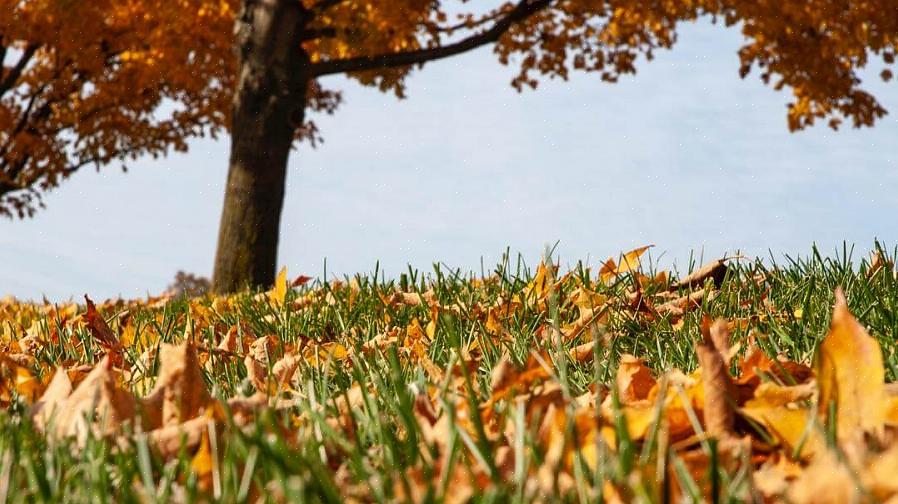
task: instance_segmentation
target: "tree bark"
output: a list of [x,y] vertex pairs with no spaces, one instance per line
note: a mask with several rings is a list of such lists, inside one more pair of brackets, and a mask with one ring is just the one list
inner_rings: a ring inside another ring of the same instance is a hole
[[243,10],[235,23],[236,47],[238,54],[238,74],[233,105],[231,147],[228,176],[213,275],[213,292],[228,293],[244,288],[271,285],[274,280],[281,213],[283,204],[288,159],[296,129],[303,124],[306,101],[306,90],[310,79],[308,55],[301,49],[301,37],[307,14],[298,0],[243,0]]

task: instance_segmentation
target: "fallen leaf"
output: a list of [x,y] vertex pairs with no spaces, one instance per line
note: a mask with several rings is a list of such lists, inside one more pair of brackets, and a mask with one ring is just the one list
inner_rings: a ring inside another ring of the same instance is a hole
[[726,262],[729,258],[723,258],[704,265],[697,270],[689,274],[678,281],[671,283],[669,289],[674,290],[682,288],[688,288],[703,287],[707,279],[712,279],[716,288],[720,286],[726,274],[727,270]]
[[733,436],[735,398],[725,359],[718,349],[709,341],[705,341],[696,345],[696,351],[701,369],[704,392],[703,414],[706,432],[713,437],[721,439]]
[[655,245],[647,245],[632,250],[622,255],[619,264],[616,264],[613,258],[609,258],[600,269],[599,274],[602,281],[606,282],[612,278],[631,271],[637,271],[640,267],[640,257],[650,248]]
[[45,430],[50,421],[58,412],[62,403],[72,394],[73,390],[72,384],[65,369],[59,366],[56,371],[47,388],[41,397],[31,408],[30,414],[35,423],[36,427],[41,430]]
[[883,359],[879,344],[849,312],[845,298],[841,290],[836,290],[836,300],[830,330],[819,346],[815,360],[815,370],[819,387],[819,413],[825,421],[832,405],[835,409],[835,420],[837,439],[841,445],[856,441],[866,433],[881,434],[886,414]]
[[75,437],[79,446],[83,446],[89,435],[103,437],[117,433],[126,424],[131,422],[135,416],[135,399],[130,393],[118,387],[115,373],[112,368],[111,360],[108,356],[103,358],[69,396],[60,404],[51,429],[57,437]]
[[270,299],[274,305],[280,307],[284,305],[288,288],[287,281],[287,268],[283,267],[279,272],[275,280],[275,284],[268,294]]
[[202,491],[207,493],[213,489],[213,471],[215,464],[214,457],[211,448],[209,428],[202,430],[200,444],[190,463],[191,471],[196,475],[198,488]]
[[86,326],[95,340],[108,349],[114,349],[119,350],[121,346],[118,338],[108,325],[104,318],[97,310],[92,300],[85,294],[87,309],[85,314],[86,322]]
[[200,415],[202,411],[211,401],[197,357],[195,345],[188,340],[180,345],[163,344],[160,350],[158,359],[160,364],[158,379],[154,388],[140,403],[149,428],[165,427],[182,423]]
[[861,491],[851,470],[838,457],[834,451],[827,451],[813,461],[794,481],[790,486],[788,492],[788,500],[797,504],[809,503],[820,504],[842,504],[852,502],[863,502]]
[[299,275],[290,283],[290,287],[297,287],[302,286],[306,284],[314,278],[304,275]]
[[628,354],[621,355],[621,357],[616,379],[620,403],[625,404],[647,399],[651,390],[655,387],[656,381],[652,375],[651,369],[644,365],[644,361]]

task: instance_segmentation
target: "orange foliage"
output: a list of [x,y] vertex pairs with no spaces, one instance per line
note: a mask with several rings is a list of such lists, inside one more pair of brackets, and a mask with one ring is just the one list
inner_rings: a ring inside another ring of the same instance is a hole
[[[341,72],[362,83],[403,96],[405,79],[415,66],[493,43],[500,62],[521,68],[511,84],[518,89],[537,86],[539,77],[566,79],[573,70],[596,72],[603,80],[613,82],[623,74],[635,73],[637,60],[676,43],[678,23],[708,16],[741,30],[746,42],[739,52],[741,76],[757,68],[763,81],[777,89],[792,88],[793,98],[788,110],[788,127],[795,131],[825,119],[834,129],[846,118],[855,126],[870,126],[886,112],[873,96],[862,89],[858,72],[875,56],[882,64],[881,78],[890,80],[898,41],[898,14],[891,0],[783,0],[778,2],[737,0],[522,0],[493,3],[484,9],[483,2],[401,0],[263,0],[267,2],[302,2],[302,50],[308,54],[307,110],[332,113],[340,102],[340,93],[324,89],[317,78]],[[228,127],[235,66],[232,49],[234,20],[240,9],[238,0],[96,0],[85,2],[58,0],[0,0],[0,54],[4,65],[0,77],[0,214],[26,216],[40,206],[40,192],[54,187],[81,166],[107,164],[186,148],[188,138],[216,133]],[[319,136],[313,122],[297,128],[296,138],[315,141]]]

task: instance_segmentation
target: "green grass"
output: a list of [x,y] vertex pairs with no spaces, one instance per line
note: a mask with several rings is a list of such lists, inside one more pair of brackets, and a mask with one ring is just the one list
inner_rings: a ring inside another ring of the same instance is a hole
[[[496,281],[477,287],[468,275],[438,267],[428,274],[412,270],[395,280],[385,280],[376,273],[344,280],[357,285],[357,290],[313,282],[288,294],[288,304],[314,291],[322,291],[322,301],[307,310],[280,309],[263,296],[247,293],[234,297],[232,308],[222,309],[213,299],[175,300],[154,308],[136,302],[105,306],[103,313],[117,332],[127,316],[137,338],[151,334],[152,345],[179,341],[190,333],[200,345],[215,347],[228,327],[239,326],[257,335],[275,335],[280,343],[275,355],[306,341],[339,342],[358,351],[351,362],[322,358],[303,361],[295,385],[305,396],[288,414],[268,412],[257,417],[254,428],[226,430],[212,441],[219,461],[213,472],[212,486],[204,493],[190,468],[191,452],[163,461],[142,441],[122,449],[104,440],[91,439],[83,449],[75,449],[70,442],[49,442],[30,425],[24,399],[14,397],[7,411],[0,413],[0,498],[13,502],[105,502],[207,500],[239,502],[249,499],[340,502],[355,496],[362,500],[393,501],[419,487],[423,501],[440,501],[460,484],[450,478],[452,464],[474,464],[493,481],[472,498],[478,502],[521,502],[538,497],[528,486],[532,471],[546,456],[535,430],[510,403],[499,406],[527,434],[515,440],[521,456],[508,477],[500,477],[495,447],[474,415],[474,434],[453,426],[437,465],[436,448],[421,442],[425,435],[414,414],[415,392],[435,387],[447,415],[454,415],[458,404],[447,383],[438,383],[395,348],[369,353],[360,352],[361,344],[390,327],[405,327],[417,318],[423,326],[431,317],[427,306],[393,306],[383,301],[397,291],[422,292],[432,289],[441,306],[486,306],[517,295],[523,299],[535,268],[508,257],[490,274]],[[737,330],[733,340],[743,343],[751,332],[765,352],[809,363],[818,342],[827,332],[835,287],[844,288],[852,311],[882,345],[888,382],[898,376],[898,282],[889,267],[868,276],[869,260],[855,258],[847,248],[830,258],[815,251],[803,258],[733,261],[717,296],[685,315],[680,325],[667,318],[612,317],[606,325],[573,340],[553,345],[540,331],[574,321],[578,311],[564,302],[575,283],[566,281],[548,301],[546,309],[524,305],[506,324],[508,338],[489,337],[482,318],[465,310],[440,315],[434,340],[425,346],[428,358],[441,369],[463,371],[469,411],[489,400],[492,369],[504,353],[522,364],[534,350],[544,349],[554,364],[554,379],[567,397],[577,397],[595,383],[612,384],[621,354],[640,356],[657,372],[677,368],[688,371],[696,367],[694,346],[703,316],[749,320],[747,330]],[[610,480],[627,489],[631,498],[662,503],[669,496],[666,482],[628,477],[633,468],[649,468],[658,463],[651,443],[628,443],[626,426],[617,424],[618,451],[602,448],[595,472],[581,461],[574,462],[574,483],[567,495],[541,496],[547,500],[590,501],[600,498],[601,481]],[[58,365],[94,364],[100,350],[82,326],[62,323],[42,307],[0,304],[2,346],[31,327],[32,335],[48,343],[35,352],[34,373],[45,377]],[[677,469],[678,485],[689,494],[709,483],[720,489],[723,500],[748,496],[747,474],[712,468],[705,481],[694,481],[675,454],[664,461]],[[242,360],[214,362],[205,375],[209,389],[223,399],[252,391]],[[353,435],[331,423],[354,381],[373,391],[350,416]],[[571,273],[612,299],[624,300],[634,280],[628,274],[607,285],[595,282],[596,274],[577,264]],[[583,365],[570,360],[566,351],[599,332],[609,343],[595,348],[596,360]],[[476,340],[482,354],[473,369],[456,365]],[[126,347],[126,362],[137,363],[143,347]],[[152,382],[136,382],[124,384],[142,396]],[[197,324],[196,306],[205,307],[207,320]],[[885,259],[893,261],[896,254],[877,247]]]

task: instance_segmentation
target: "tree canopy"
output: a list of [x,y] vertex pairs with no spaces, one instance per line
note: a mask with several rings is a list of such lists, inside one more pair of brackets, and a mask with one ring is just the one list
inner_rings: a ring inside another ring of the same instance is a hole
[[[738,74],[744,77],[753,71],[775,89],[792,89],[787,114],[788,127],[795,131],[823,121],[835,129],[845,120],[855,127],[870,126],[887,111],[863,86],[861,72],[871,64],[882,79],[890,80],[898,46],[898,12],[892,0],[653,0],[523,0],[486,2],[419,0],[107,0],[0,0],[0,214],[28,216],[41,206],[41,194],[84,166],[115,164],[146,155],[156,156],[187,148],[189,138],[237,128],[236,121],[254,117],[252,111],[234,119],[239,90],[255,93],[254,104],[290,95],[290,112],[275,120],[286,123],[288,143],[304,139],[315,143],[320,137],[307,112],[333,113],[341,102],[340,91],[326,88],[326,76],[343,73],[359,83],[404,97],[406,80],[422,64],[490,45],[500,62],[518,69],[511,83],[516,89],[535,88],[543,78],[567,79],[573,71],[592,72],[608,83],[635,72],[637,63],[675,45],[679,25],[705,17],[742,32],[745,41],[738,53]],[[258,62],[281,62],[281,67],[262,70],[258,64],[240,66],[248,51],[271,46],[251,37],[285,37],[283,30],[260,31],[260,19],[291,15],[288,43]],[[254,158],[254,166],[243,167],[250,174],[271,163],[287,166],[283,147],[259,146],[252,157],[253,138],[248,137],[238,149],[232,148],[232,162]],[[258,182],[244,178],[227,204]],[[255,234],[238,230],[228,235],[238,239]],[[259,219],[279,219],[278,207]],[[269,148],[280,153],[275,161],[266,158]],[[268,72],[266,79],[251,79],[258,72]],[[276,249],[276,238],[263,240]]]
[[227,106],[233,85],[230,40],[234,3],[215,0],[94,0],[87,2],[60,0],[0,0],[0,56],[4,62],[0,83],[0,212],[10,215],[30,216],[40,204],[40,192],[55,186],[83,166],[120,162],[146,155],[158,156],[171,149],[186,150],[188,138],[220,130],[227,122]]

